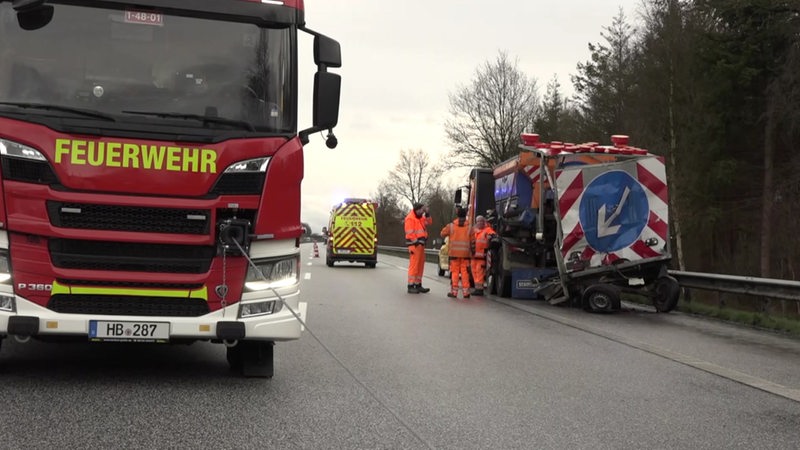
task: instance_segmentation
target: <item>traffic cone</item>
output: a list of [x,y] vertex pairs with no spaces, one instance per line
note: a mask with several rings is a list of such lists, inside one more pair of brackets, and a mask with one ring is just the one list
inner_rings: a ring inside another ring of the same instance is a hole
[[318,244],[315,242],[314,241],[313,248],[313,257],[318,258],[319,258],[319,253]]

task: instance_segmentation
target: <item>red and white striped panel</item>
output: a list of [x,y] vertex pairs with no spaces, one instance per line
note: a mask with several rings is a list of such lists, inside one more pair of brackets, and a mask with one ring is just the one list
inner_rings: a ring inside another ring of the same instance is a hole
[[[635,261],[661,256],[669,233],[668,220],[668,192],[664,162],[662,157],[641,158],[635,161],[634,175],[646,193],[649,206],[649,220],[638,238],[628,247],[609,253],[599,253],[589,245],[580,221],[580,205],[585,186],[589,185],[596,176],[601,176],[602,171],[588,179],[583,176],[588,172],[578,169],[559,170],[556,175],[559,197],[559,210],[562,214],[561,221],[562,232],[564,237],[561,248],[562,255],[566,260],[573,251],[581,251],[581,260],[589,260],[590,267],[609,265],[620,259]],[[651,238],[658,238],[658,245],[651,247],[644,243]]]

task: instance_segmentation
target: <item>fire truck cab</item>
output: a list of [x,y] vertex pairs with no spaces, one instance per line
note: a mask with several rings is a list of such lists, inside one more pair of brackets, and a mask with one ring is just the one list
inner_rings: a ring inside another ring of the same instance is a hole
[[[336,146],[331,129],[337,124],[341,77],[328,69],[342,66],[339,43],[306,27],[303,0],[0,0],[0,339],[4,337],[164,343],[202,340],[226,344],[230,366],[246,376],[273,376],[273,344],[301,337],[306,308],[299,295],[300,188],[303,175],[303,148],[312,133],[329,130],[328,146]],[[314,37],[313,124],[298,131],[298,37],[300,30]]]

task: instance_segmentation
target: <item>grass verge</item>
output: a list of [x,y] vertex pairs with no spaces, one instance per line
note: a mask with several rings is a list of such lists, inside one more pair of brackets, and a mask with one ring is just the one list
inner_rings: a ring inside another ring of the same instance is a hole
[[695,302],[687,303],[682,301],[678,306],[677,310],[683,312],[717,319],[729,322],[746,325],[758,328],[782,332],[798,337],[800,337],[800,321],[794,319],[771,316],[763,313],[743,311],[729,308],[722,308]]

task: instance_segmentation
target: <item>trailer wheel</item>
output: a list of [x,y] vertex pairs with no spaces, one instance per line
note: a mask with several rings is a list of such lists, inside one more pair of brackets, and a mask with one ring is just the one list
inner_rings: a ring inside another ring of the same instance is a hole
[[593,312],[609,312],[620,309],[620,292],[618,288],[612,285],[602,284],[597,284],[588,287],[583,294],[583,304],[585,310]]
[[365,265],[368,268],[375,268],[377,263],[375,262],[366,262]]
[[438,271],[438,276],[442,277],[445,276],[445,270],[441,268],[439,268]]
[[676,307],[680,296],[680,284],[674,277],[666,275],[658,278],[655,282],[653,290],[654,294],[653,299],[653,304],[658,312],[668,313]]
[[334,262],[330,257],[326,257],[326,264],[328,267],[332,267],[334,266]]

